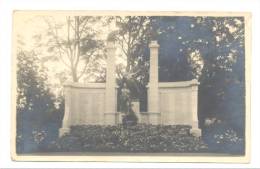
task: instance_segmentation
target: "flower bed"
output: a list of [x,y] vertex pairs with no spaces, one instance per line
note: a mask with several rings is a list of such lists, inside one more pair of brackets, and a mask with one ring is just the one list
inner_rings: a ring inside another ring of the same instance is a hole
[[87,125],[83,126],[73,126],[70,133],[60,138],[54,143],[49,146],[49,149],[53,151],[66,152],[207,152],[207,145],[202,142],[202,140],[191,135],[189,132],[190,127],[183,125],[164,126],[152,125],[139,125],[126,128],[120,125],[118,126],[102,126]]

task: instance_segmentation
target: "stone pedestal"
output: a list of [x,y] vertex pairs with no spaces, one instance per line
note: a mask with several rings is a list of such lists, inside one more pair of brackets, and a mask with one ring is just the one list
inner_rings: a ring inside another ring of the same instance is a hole
[[153,113],[149,112],[149,116],[148,121],[149,119],[149,124],[155,125],[159,125],[160,123],[160,113],[159,112],[157,113]]
[[105,113],[104,116],[104,124],[107,125],[115,125],[117,120],[117,114],[115,113]]
[[59,129],[59,137],[63,136],[65,134],[70,132],[71,118],[71,103],[72,99],[71,92],[71,87],[69,86],[64,86],[64,90],[65,104],[65,110],[63,119],[62,124],[62,128]]
[[59,137],[61,137],[70,132],[70,128],[60,128],[59,131]]
[[140,112],[140,117],[141,115],[140,121],[139,119],[138,123],[145,124],[149,124],[149,114],[146,112]]
[[191,134],[196,137],[201,137],[202,133],[201,135],[201,129],[197,128],[191,128],[190,130],[190,134]]
[[139,123],[141,120],[140,108],[140,104],[139,100],[135,100],[133,101],[132,102],[132,109],[135,113],[136,117],[137,115],[138,121]]

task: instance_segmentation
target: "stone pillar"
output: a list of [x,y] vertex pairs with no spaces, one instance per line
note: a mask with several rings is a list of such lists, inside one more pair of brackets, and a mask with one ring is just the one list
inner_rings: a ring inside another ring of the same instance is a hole
[[71,118],[71,87],[66,85],[64,85],[64,89],[65,103],[65,110],[63,119],[62,124],[62,128],[59,129],[59,137],[60,137],[70,132]]
[[195,79],[194,78],[191,82],[191,103],[192,119],[192,127],[190,131],[191,134],[197,137],[200,137],[201,135],[201,129],[199,129],[198,124],[198,116],[197,112],[198,108],[198,88],[199,82]]
[[158,55],[159,43],[158,45],[157,41],[151,41],[150,45],[149,43],[150,53],[150,69],[148,91],[148,107],[149,119],[149,123],[154,124],[158,124],[159,122],[159,98],[158,79]]
[[116,99],[117,97],[116,92],[116,88],[115,69],[115,52],[116,50],[114,42],[110,41],[108,41],[107,46],[107,51],[106,55],[107,59],[106,78],[106,83],[105,102],[105,110],[104,121],[106,125],[115,125],[116,121]]

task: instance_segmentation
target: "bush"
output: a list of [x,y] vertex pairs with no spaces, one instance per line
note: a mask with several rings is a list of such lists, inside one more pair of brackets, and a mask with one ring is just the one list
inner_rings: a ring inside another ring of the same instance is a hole
[[[31,136],[19,135],[17,136],[18,152],[22,153],[43,152],[137,152],[147,152],[145,153],[154,152],[189,152],[196,153],[203,152],[232,154],[239,155],[244,154],[244,139],[239,136],[235,131],[226,125],[222,124],[216,124],[209,126],[203,130],[202,138],[198,138],[191,135],[189,131],[191,127],[183,125],[172,125],[166,126],[137,124],[137,125],[124,127],[123,125],[113,126],[89,125],[71,126],[71,132],[58,139],[55,141],[47,139],[49,134],[41,131],[34,132]],[[25,137],[32,142],[24,141]]]
[[190,126],[168,126],[146,125],[141,125],[129,126],[125,129],[122,125],[116,126],[101,126],[87,125],[85,126],[73,126],[70,133],[58,139],[56,143],[51,145],[50,148],[52,151],[69,152],[204,152],[207,150],[207,146],[204,144],[200,138],[196,138],[189,134]]
[[211,152],[223,153],[234,154],[244,154],[245,144],[244,139],[237,134],[237,132],[227,125],[226,125],[222,123],[218,124],[214,124],[205,128],[203,131],[203,139],[208,145],[210,153]]

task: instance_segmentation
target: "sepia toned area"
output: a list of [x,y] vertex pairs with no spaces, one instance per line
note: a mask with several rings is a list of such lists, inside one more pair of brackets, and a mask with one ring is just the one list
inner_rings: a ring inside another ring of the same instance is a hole
[[61,155],[83,153],[147,153],[151,155],[155,153],[174,153],[213,156],[244,156],[246,152],[246,95],[245,52],[246,47],[245,16],[212,16],[136,15],[114,15],[110,13],[106,15],[86,15],[60,14],[52,12],[43,15],[35,13],[21,14],[17,12],[14,16],[14,36],[16,96],[15,129],[15,148],[17,155],[29,155],[38,154]]

